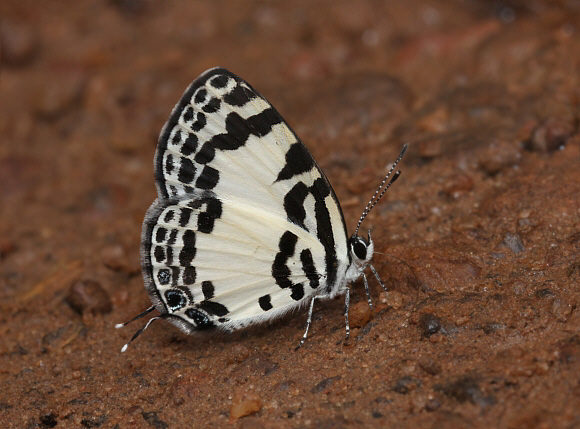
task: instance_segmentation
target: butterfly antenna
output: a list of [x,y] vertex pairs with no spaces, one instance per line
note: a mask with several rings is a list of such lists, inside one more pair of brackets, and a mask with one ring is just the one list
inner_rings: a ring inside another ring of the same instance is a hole
[[372,209],[384,195],[388,189],[395,181],[400,175],[401,171],[396,171],[392,178],[391,178],[389,182],[389,178],[393,172],[397,165],[401,160],[405,153],[408,147],[408,144],[404,144],[403,148],[398,157],[391,167],[389,171],[363,211],[359,220],[355,232],[356,236],[363,221],[368,214]]

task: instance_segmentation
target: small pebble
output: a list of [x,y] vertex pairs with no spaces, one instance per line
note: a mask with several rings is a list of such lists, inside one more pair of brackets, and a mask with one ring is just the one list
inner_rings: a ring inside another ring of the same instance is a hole
[[428,159],[437,157],[442,154],[442,148],[441,141],[437,139],[433,139],[422,142],[418,145],[418,152],[417,152],[420,157]]
[[129,264],[127,254],[123,246],[118,244],[114,244],[107,247],[102,250],[101,254],[102,260],[105,266],[110,269],[114,271],[129,271]]
[[420,385],[420,381],[408,375],[406,375],[397,380],[395,385],[392,390],[400,394],[406,394]]
[[260,411],[262,404],[260,396],[254,392],[241,389],[237,391],[234,395],[230,409],[230,423],[240,418]]
[[441,329],[441,322],[439,318],[432,314],[426,313],[421,315],[419,321],[419,325],[421,332],[422,337],[429,337],[434,334],[438,333]]
[[580,277],[580,262],[573,262],[567,267],[566,271],[566,275],[569,277],[574,278]]
[[427,373],[431,375],[436,375],[441,372],[441,368],[435,360],[431,358],[423,358],[419,360],[419,366]]
[[558,298],[556,298],[552,303],[552,308],[551,310],[553,315],[559,322],[564,323],[568,320],[572,313],[573,307],[570,303],[565,302]]
[[37,89],[37,93],[34,98],[34,109],[40,118],[50,120],[55,120],[61,117],[67,112],[80,107],[85,93],[86,83],[86,77],[82,72],[72,73],[62,73],[47,77],[47,83]]
[[103,289],[99,282],[92,280],[77,280],[71,285],[65,298],[66,301],[73,310],[80,314],[91,312],[93,314],[102,314],[110,312],[112,308],[111,300],[107,291]]
[[479,162],[479,167],[489,175],[494,175],[498,173],[503,169],[518,164],[522,156],[519,149],[516,145],[506,141],[501,140],[491,143],[481,155]]
[[193,374],[186,374],[177,378],[169,390],[169,395],[174,405],[179,406],[193,401],[204,393],[207,385],[212,383],[213,379],[211,375],[205,372],[200,372]]
[[271,359],[264,353],[257,353],[250,357],[246,362],[253,372],[265,375],[268,375],[274,372],[279,368],[279,364]]
[[311,393],[319,393],[324,391],[335,382],[341,379],[342,378],[339,374],[339,376],[332,377],[325,379],[320,382],[314,387],[311,389]]
[[535,292],[535,296],[538,298],[552,298],[556,296],[556,295],[551,289],[547,288],[543,288],[543,289],[538,290]]
[[[440,107],[435,110],[431,112],[417,121],[417,128],[418,128],[429,133],[442,133],[448,130],[449,126],[449,114],[448,110],[444,107]],[[434,156],[440,155],[440,147],[438,153]]]
[[14,67],[21,67],[33,62],[37,56],[40,46],[38,34],[33,26],[20,24],[14,22],[2,21],[0,24],[0,42],[1,60],[2,64]]
[[4,259],[6,257],[17,249],[16,244],[13,240],[7,239],[2,239],[2,241],[0,241],[0,260]]
[[349,323],[351,328],[361,328],[365,326],[369,322],[371,318],[371,311],[367,301],[362,301],[350,306],[349,313]]
[[507,233],[504,238],[502,244],[510,250],[516,255],[520,253],[525,252],[525,247],[521,238],[518,234]]
[[534,131],[528,145],[531,150],[541,152],[552,152],[558,149],[566,143],[567,139],[571,136],[574,131],[574,126],[570,123],[558,118],[549,118],[538,127]]
[[538,126],[538,122],[535,120],[528,120],[521,126],[517,133],[517,137],[518,141],[522,142],[526,142],[530,141],[533,135]]
[[431,412],[435,411],[441,407],[441,401],[436,398],[430,398],[425,405],[425,410],[429,412]]
[[474,184],[473,179],[469,176],[463,173],[459,173],[447,179],[443,186],[443,189],[446,195],[456,199],[467,193],[472,189]]
[[40,419],[41,427],[46,428],[52,428],[57,426],[58,424],[57,414],[53,412],[51,413],[45,414],[40,417]]
[[388,292],[382,292],[379,297],[380,302],[389,306],[396,310],[401,309],[404,305],[404,296],[402,293],[395,291],[390,291]]
[[227,358],[228,363],[240,363],[246,360],[250,355],[250,349],[242,344],[235,344],[231,349],[229,354]]

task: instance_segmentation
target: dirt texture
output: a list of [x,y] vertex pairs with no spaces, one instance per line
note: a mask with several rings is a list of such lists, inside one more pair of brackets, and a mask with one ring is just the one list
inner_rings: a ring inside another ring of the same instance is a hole
[[[117,0],[48,2],[5,0],[0,3],[1,68],[0,79],[0,421],[1,428],[460,428],[580,428],[580,1],[536,1],[192,2]],[[117,331],[114,327],[151,305],[139,269],[139,246],[143,215],[156,196],[152,164],[159,132],[187,85],[204,70],[220,65],[243,77],[275,105],[312,152],[335,188],[351,233],[367,201],[405,142],[411,146],[401,165],[402,175],[364,222],[363,230],[372,229],[376,252],[373,263],[390,290],[387,294],[371,279],[374,308],[370,315],[361,282],[353,284],[351,341],[345,342],[342,298],[316,305],[310,336],[302,349],[295,350],[305,328],[306,310],[275,322],[230,335],[186,336],[166,322],[155,323],[122,355],[120,350],[144,320]]]

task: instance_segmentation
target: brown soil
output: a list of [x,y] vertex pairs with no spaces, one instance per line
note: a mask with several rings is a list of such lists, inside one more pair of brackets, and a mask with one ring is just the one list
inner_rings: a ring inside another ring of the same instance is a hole
[[[10,0],[0,3],[1,64],[0,105],[0,426],[12,428],[180,428],[185,427],[304,428],[580,428],[580,119],[580,5],[578,1],[322,2],[143,2],[132,0],[44,2]],[[374,264],[392,292],[387,295],[371,280],[375,309],[369,322],[361,283],[354,285],[353,340],[345,344],[341,299],[317,306],[310,338],[302,349],[295,351],[305,325],[305,310],[272,324],[231,335],[188,337],[164,321],[153,325],[123,355],[118,351],[142,322],[117,331],[112,327],[150,305],[139,271],[139,239],[144,213],[155,197],[152,163],[157,135],[186,86],[202,71],[220,64],[246,79],[276,106],[315,155],[336,190],[351,230],[387,167],[406,141],[411,145],[399,180],[365,222],[377,244]]]

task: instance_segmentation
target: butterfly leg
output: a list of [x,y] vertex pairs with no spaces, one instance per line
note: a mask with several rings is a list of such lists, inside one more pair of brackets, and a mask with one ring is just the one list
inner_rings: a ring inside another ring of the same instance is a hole
[[349,321],[348,316],[349,318],[350,297],[350,290],[347,286],[345,296],[345,314],[346,330],[346,334],[345,341],[348,341],[350,334],[350,330]]
[[314,303],[318,296],[314,296],[310,304],[308,315],[307,324],[305,332],[299,344],[296,348],[296,350],[297,350],[302,347],[308,335],[309,330],[312,320],[313,311]]
[[382,288],[387,292],[388,292],[388,290],[385,285],[380,278],[378,273],[375,268],[371,265],[369,265],[372,271]]
[[365,274],[363,273],[361,273],[361,277],[363,278],[365,289],[370,310],[372,311],[373,308],[371,298],[370,291],[367,279]]

